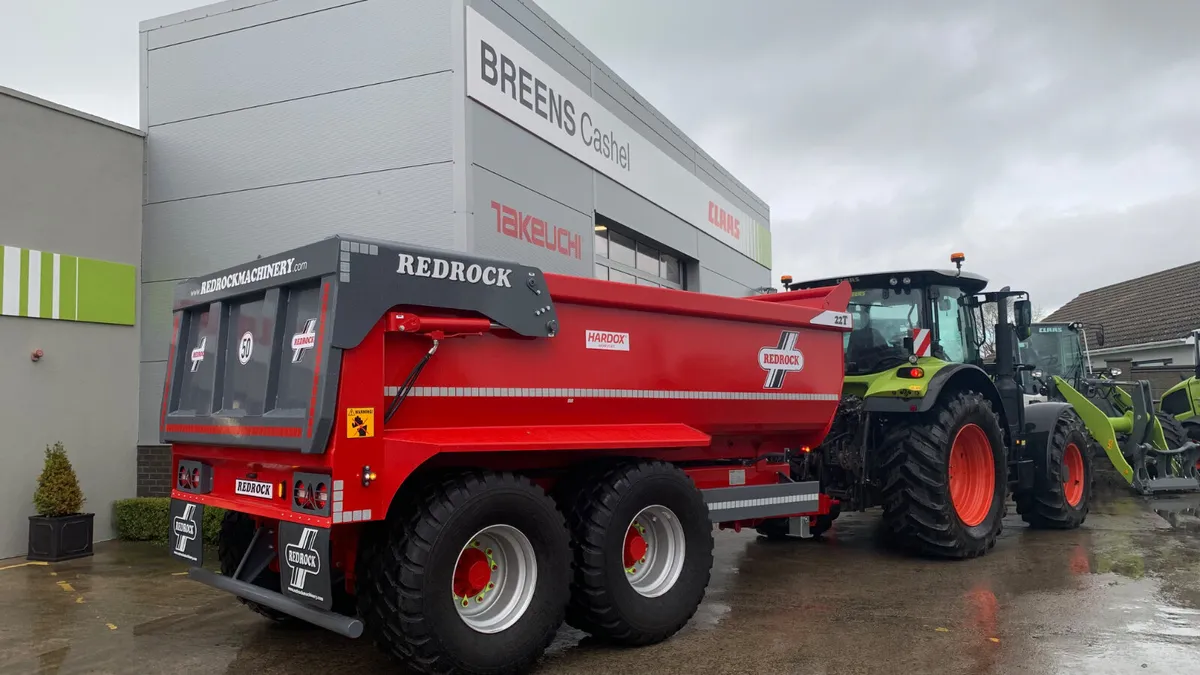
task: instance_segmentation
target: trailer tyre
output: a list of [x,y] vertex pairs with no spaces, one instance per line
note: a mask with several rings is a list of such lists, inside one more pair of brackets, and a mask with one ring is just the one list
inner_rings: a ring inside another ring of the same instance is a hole
[[1031,527],[1039,529],[1074,529],[1084,522],[1089,511],[1094,487],[1093,458],[1088,449],[1091,438],[1076,415],[1070,414],[1059,418],[1049,440],[1050,446],[1047,454],[1048,472],[1038,468],[1033,489],[1016,494],[1017,511]]
[[397,510],[380,532],[383,542],[362,547],[359,610],[374,641],[416,671],[430,673],[454,672],[500,674],[526,672],[549,646],[564,618],[570,583],[570,544],[564,520],[551,498],[527,479],[511,474],[473,472],[449,477],[424,492],[415,508]]
[[943,392],[943,399],[931,410],[923,414],[902,417],[896,428],[881,444],[883,488],[883,522],[886,540],[924,555],[960,559],[981,556],[993,547],[1001,530],[1007,491],[1007,457],[999,418],[988,399],[974,391]]
[[625,645],[648,645],[667,639],[688,623],[697,610],[708,585],[713,558],[712,522],[700,491],[683,471],[669,463],[657,461],[625,464],[612,469],[577,493],[567,518],[573,535],[575,569],[567,618],[568,624],[604,640]]

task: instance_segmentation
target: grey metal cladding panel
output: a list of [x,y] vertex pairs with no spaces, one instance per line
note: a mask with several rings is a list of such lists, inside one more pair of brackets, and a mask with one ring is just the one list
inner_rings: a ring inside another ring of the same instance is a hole
[[154,125],[451,69],[450,14],[447,4],[438,0],[369,0],[156,50],[149,53],[149,117]]
[[694,258],[698,257],[698,238],[699,232],[696,228],[635,193],[597,172],[595,176],[595,211],[612,219],[684,255]]
[[[697,290],[703,293],[734,297],[745,297],[749,295],[751,286],[730,279],[702,265],[699,268],[699,286]],[[755,287],[766,284],[754,284]]]
[[365,0],[288,0],[281,2],[277,0],[250,0],[236,3],[220,3],[193,10],[194,16],[186,19],[187,12],[170,16],[156,22],[143,22],[142,29],[150,37],[149,46],[153,49],[280,21],[289,18],[340,6],[360,3]]
[[689,171],[694,171],[694,164],[691,160],[690,153],[686,154],[664,139],[643,121],[624,107],[614,98],[602,89],[597,88],[592,90],[592,97],[599,103],[644,138],[653,144],[678,163]]
[[699,258],[701,265],[717,271],[722,275],[734,281],[750,287],[769,285],[771,274],[770,269],[758,263],[702,232],[698,232],[698,242]]
[[729,179],[726,172],[722,171],[707,158],[698,154],[696,158],[695,173],[701,180],[723,194],[749,213],[753,214],[762,224],[769,225],[769,210],[762,207],[758,200],[738,183]]
[[149,129],[149,203],[445,161],[451,160],[450,98],[453,73],[443,73],[155,127]]
[[445,163],[226,194],[198,199],[150,205],[144,209],[144,252],[143,277],[147,282],[189,277],[244,263],[249,258],[297,247],[339,232],[401,241],[418,245],[462,250],[465,235],[454,227],[452,199],[452,163]]
[[695,155],[698,165],[706,167],[706,171],[720,178],[731,186],[741,190],[746,193],[748,200],[757,206],[759,211],[769,215],[769,205],[735,176],[722,166],[709,154],[702,148],[697,146]]
[[173,280],[140,284],[141,308],[140,322],[141,342],[140,360],[144,362],[166,360],[169,354],[172,324],[172,302],[177,282]]
[[537,191],[584,213],[591,213],[593,205],[592,169],[578,160],[472,100],[468,104],[472,110],[467,119],[472,120],[471,162],[508,178],[532,190]]
[[[687,139],[663,123],[659,117],[615,82],[600,69],[593,69],[593,80],[595,85],[611,98],[616,106],[609,106],[611,111],[619,116],[625,121],[628,115],[633,115],[641,124],[639,129],[647,139],[660,146],[665,142],[689,160],[693,157],[695,152]],[[688,160],[683,165],[691,170],[691,164]],[[649,129],[651,133],[645,133],[642,128]],[[596,92],[594,87],[592,93],[596,98]]]
[[151,363],[141,363],[139,367],[138,444],[159,444],[159,425],[162,400],[167,365],[165,360]]
[[[543,271],[590,277],[594,275],[594,223],[591,216],[574,210],[478,166],[473,166],[474,196],[474,254],[516,261],[539,268]],[[556,230],[565,230],[569,233],[555,238]]]
[[275,4],[275,0],[226,0],[219,2],[215,2],[191,9],[179,11],[141,21],[139,25],[139,31],[144,32],[185,23],[193,23],[206,18],[241,10],[248,10],[256,5]]
[[[585,92],[590,90],[590,63],[577,50],[555,33],[546,29],[545,25],[523,6],[510,0],[501,0],[502,7],[492,0],[471,0],[469,5],[544,62]],[[521,17],[520,21],[513,16]]]

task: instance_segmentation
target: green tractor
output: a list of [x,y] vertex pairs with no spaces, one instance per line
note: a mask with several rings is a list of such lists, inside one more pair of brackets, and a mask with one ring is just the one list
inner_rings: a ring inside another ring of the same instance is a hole
[[[983,293],[988,279],[962,271],[963,255],[953,255],[957,270],[919,270],[793,282],[790,276],[782,279],[787,291],[850,282],[853,329],[846,337],[845,373],[841,404],[823,445],[790,457],[794,480],[819,480],[830,497],[838,500],[839,511],[882,507],[884,530],[890,540],[918,553],[951,558],[982,556],[995,544],[1011,492],[1023,519],[1032,527],[1066,529],[1078,527],[1088,514],[1092,490],[1091,460],[1085,450],[1089,440],[1071,405],[1060,402],[1025,408],[1018,376],[1023,367],[1015,362],[1015,338],[1030,333],[1031,305],[1024,292],[1005,289]],[[988,364],[980,355],[986,306],[993,313],[998,359]],[[774,538],[795,534],[785,519],[762,522],[759,533]],[[819,534],[832,525],[832,516],[811,523],[806,534]],[[1009,305],[1016,317],[1009,324]]]
[[1168,389],[1161,398],[1160,408],[1164,412],[1171,415],[1183,425],[1188,438],[1193,441],[1200,442],[1200,330],[1194,330],[1192,335],[1195,369],[1193,375]]
[[[1188,398],[1193,389],[1200,394],[1195,378],[1182,382],[1165,395],[1162,409],[1155,411],[1149,380],[1128,381],[1116,379],[1122,374],[1117,368],[1096,374],[1091,367],[1086,327],[1079,323],[1045,322],[1032,325],[1029,337],[1018,344],[1020,360],[1035,367],[1023,377],[1026,405],[1034,409],[1044,401],[1058,401],[1070,403],[1083,421],[1093,441],[1093,454],[1104,453],[1117,471],[1134,490],[1143,495],[1200,491],[1200,442],[1189,438],[1183,420],[1194,418],[1195,401]],[[1098,344],[1103,344],[1103,329],[1099,327]],[[1200,427],[1194,427],[1192,433],[1200,436]]]

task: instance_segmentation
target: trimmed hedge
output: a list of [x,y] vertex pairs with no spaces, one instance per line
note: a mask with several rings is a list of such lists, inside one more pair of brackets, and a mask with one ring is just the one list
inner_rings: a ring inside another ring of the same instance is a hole
[[[151,541],[159,543],[167,543],[170,529],[170,497],[144,497],[118,500],[114,503],[114,520],[119,539],[130,541]],[[216,545],[220,525],[225,514],[225,510],[209,506],[204,508],[202,529],[206,543]]]

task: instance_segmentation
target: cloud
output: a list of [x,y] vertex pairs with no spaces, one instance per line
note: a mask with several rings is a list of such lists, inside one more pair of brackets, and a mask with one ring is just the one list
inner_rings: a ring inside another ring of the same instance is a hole
[[1197,3],[1058,2],[906,3],[831,3],[776,1],[741,3],[733,13],[727,3],[612,0],[602,6],[547,0],[542,4],[613,69],[771,206],[775,273],[811,278],[873,270],[947,266],[951,251],[966,250],[969,267],[1003,284],[1027,288],[1039,305],[1058,306],[1084,290],[1196,259],[1200,253],[1179,244],[1196,240],[1200,141],[1200,47],[1193,30],[1200,22]]
[[[1084,290],[1200,257],[1186,243],[1196,241],[1197,187],[1200,183],[1200,41],[1200,3],[1111,0],[982,0],[978,2],[774,0],[732,3],[721,0],[541,0],[538,4],[771,206],[776,274],[814,277],[876,269],[945,266],[952,250],[966,251],[969,267],[1002,283],[1028,288],[1040,305],[1055,306]],[[203,0],[62,1],[11,3],[0,26],[0,83],[135,126],[138,122],[138,21],[204,4]]]

